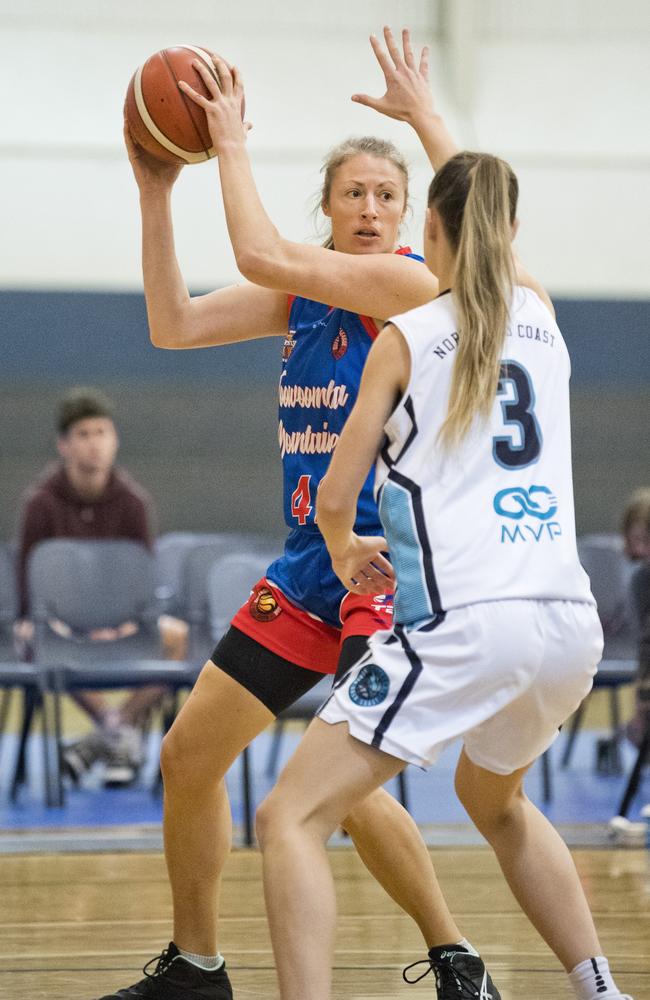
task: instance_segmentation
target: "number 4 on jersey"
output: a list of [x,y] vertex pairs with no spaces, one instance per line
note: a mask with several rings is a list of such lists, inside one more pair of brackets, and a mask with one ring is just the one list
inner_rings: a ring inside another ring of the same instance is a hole
[[313,508],[311,502],[310,483],[311,475],[304,474],[300,476],[297,486],[291,497],[291,511],[293,516],[297,518],[299,525],[304,526]]

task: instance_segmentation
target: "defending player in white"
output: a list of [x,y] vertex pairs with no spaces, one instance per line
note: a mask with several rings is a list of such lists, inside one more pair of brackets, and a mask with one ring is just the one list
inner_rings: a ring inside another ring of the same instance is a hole
[[[473,821],[494,849],[508,883],[525,913],[565,967],[577,1000],[625,1000],[611,977],[573,861],[560,836],[522,791],[523,775],[589,690],[602,650],[602,635],[592,595],[576,553],[570,449],[568,354],[545,289],[515,266],[511,244],[516,231],[517,180],[507,163],[486,154],[460,153],[447,162],[431,183],[424,240],[427,263],[445,291],[429,304],[394,318],[378,337],[366,364],[359,396],[318,493],[318,521],[340,580],[356,593],[383,593],[397,583],[394,628],[371,637],[368,653],[341,679],[258,815],[258,832],[263,849],[266,897],[283,1000],[329,1000],[336,909],[324,844],[353,804],[398,773],[407,762],[428,766],[447,742],[460,737],[464,743],[456,775],[456,791]],[[435,949],[409,982],[434,971],[439,1000],[493,997],[491,984],[474,976],[470,958],[460,953],[451,963]],[[386,538],[356,536],[352,531],[358,494],[373,462],[377,463],[376,490]]]

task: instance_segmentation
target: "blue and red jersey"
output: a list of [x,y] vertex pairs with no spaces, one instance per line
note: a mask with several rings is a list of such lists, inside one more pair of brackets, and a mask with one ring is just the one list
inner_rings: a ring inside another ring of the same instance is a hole
[[[288,334],[284,342],[279,390],[279,420],[278,437],[283,466],[285,520],[290,530],[283,556],[269,567],[267,577],[295,604],[333,626],[340,625],[339,606],[346,592],[331,568],[330,558],[316,522],[316,498],[318,486],[328,469],[332,453],[356,400],[364,365],[373,341],[379,332],[372,318],[299,297],[289,296]],[[355,531],[363,535],[382,534],[382,529],[373,495],[374,468],[367,479],[359,498]],[[407,247],[396,252],[422,260]]]

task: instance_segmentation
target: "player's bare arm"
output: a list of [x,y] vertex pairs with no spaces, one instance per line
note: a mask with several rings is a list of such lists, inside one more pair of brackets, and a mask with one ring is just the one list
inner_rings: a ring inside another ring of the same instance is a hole
[[124,136],[129,158],[139,190],[142,221],[142,250],[144,286],[151,342],[158,347],[172,349],[208,347],[286,333],[287,313],[287,295],[249,284],[221,289],[202,296],[191,297],[176,258],[171,205],[172,188],[181,170],[181,165],[165,163],[153,157],[134,142],[125,123]]
[[327,473],[318,488],[317,505],[318,524],[332,558],[333,568],[345,586],[357,593],[381,593],[394,582],[393,569],[381,553],[387,549],[385,539],[378,537],[363,537],[355,535],[353,530],[359,494],[379,451],[384,433],[384,425],[407,387],[410,371],[410,356],[405,340],[393,325],[384,328],[371,350],[365,365],[357,401],[340,438]]

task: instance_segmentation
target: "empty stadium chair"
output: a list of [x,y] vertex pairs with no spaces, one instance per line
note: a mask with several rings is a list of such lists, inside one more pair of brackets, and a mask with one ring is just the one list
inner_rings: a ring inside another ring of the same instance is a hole
[[568,728],[568,735],[561,762],[562,767],[568,767],[589,698],[600,689],[609,692],[611,737],[610,742],[601,744],[609,758],[601,762],[603,767],[615,772],[620,770],[618,747],[620,724],[619,689],[632,682],[636,673],[638,632],[631,596],[630,583],[635,566],[624,555],[622,539],[617,535],[585,535],[578,539],[578,551],[581,563],[590,578],[592,592],[596,601],[604,635],[604,653],[594,681],[593,690],[574,715]]
[[186,559],[190,552],[198,547],[213,545],[219,546],[223,539],[237,537],[230,534],[184,531],[163,533],[156,539],[154,545],[154,553],[156,565],[156,595],[165,611],[172,615],[184,617],[186,603],[183,591],[183,581]]
[[639,626],[639,635],[638,654],[639,666],[637,676],[639,704],[645,707],[646,719],[645,731],[642,735],[640,744],[637,750],[636,760],[632,768],[619,806],[618,815],[625,817],[640,785],[643,771],[650,761],[650,562],[645,562],[639,566],[633,577],[632,587]]
[[13,628],[18,612],[18,601],[14,562],[9,548],[5,545],[0,545],[0,687],[2,691],[2,699],[0,703],[0,748],[4,739],[11,699],[14,691],[19,690],[22,695],[21,727],[15,763],[8,784],[10,799],[15,799],[20,785],[26,777],[26,759],[27,743],[36,716],[41,713],[43,726],[42,735],[45,799],[47,804],[54,803],[53,776],[51,761],[51,743],[46,694],[48,677],[47,672],[31,662],[25,662],[18,658],[14,646]]
[[[247,597],[252,586],[271,562],[282,551],[281,544],[263,536],[251,535],[224,534],[211,541],[198,545],[189,551],[184,563],[181,586],[183,597],[184,615],[190,626],[190,645],[192,657],[204,661],[210,656],[216,642],[227,628],[230,618]],[[242,576],[234,576],[224,588],[225,608],[231,610],[221,615],[217,614],[216,605],[211,606],[209,594],[209,583],[212,567],[223,558],[229,556],[242,557],[246,555],[260,556],[254,563],[258,576],[249,576],[245,584],[246,569],[242,569]]]

